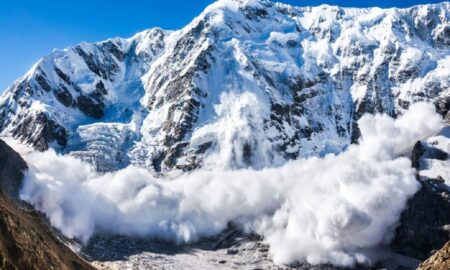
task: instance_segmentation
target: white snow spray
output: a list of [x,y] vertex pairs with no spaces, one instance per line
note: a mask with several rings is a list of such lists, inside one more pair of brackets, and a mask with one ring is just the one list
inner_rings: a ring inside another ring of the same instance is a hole
[[[21,197],[47,216],[53,226],[57,228],[66,236],[86,241],[95,233],[100,232],[143,237],[153,237],[179,243],[193,242],[202,237],[218,234],[231,222],[240,225],[244,230],[261,234],[269,245],[275,263],[280,264],[306,261],[313,264],[328,263],[340,266],[351,266],[357,263],[371,263],[364,251],[388,243],[407,201],[418,189],[410,160],[406,157],[416,141],[436,133],[441,129],[441,118],[436,114],[433,105],[418,102],[396,120],[384,115],[365,115],[359,121],[362,138],[359,145],[352,145],[344,152],[337,155],[331,154],[324,157],[295,160],[275,168],[249,169],[234,170],[221,165],[214,167],[211,163],[203,169],[179,175],[172,179],[158,179],[145,169],[131,166],[113,173],[99,174],[89,165],[72,157],[59,155],[52,150],[42,153],[21,151],[30,168],[21,193]],[[227,149],[232,149],[235,142],[226,139],[215,155],[225,155],[223,160],[229,160]]]

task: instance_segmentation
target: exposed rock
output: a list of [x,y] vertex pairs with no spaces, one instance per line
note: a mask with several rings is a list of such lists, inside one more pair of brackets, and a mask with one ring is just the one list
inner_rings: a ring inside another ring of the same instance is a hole
[[24,160],[22,159],[20,155],[11,149],[4,141],[0,140],[0,187],[3,194],[7,196],[10,200],[17,204],[21,203],[19,196],[19,191],[22,184],[23,173],[28,167]]
[[189,245],[176,245],[151,239],[133,239],[117,236],[98,235],[90,240],[88,244],[81,251],[83,255],[92,260],[94,265],[103,270],[130,268],[137,269],[144,268],[172,270],[217,269],[227,270],[232,269],[240,269],[289,270],[394,270],[414,270],[421,262],[417,260],[394,254],[372,267],[359,265],[352,268],[335,267],[331,265],[313,265],[306,263],[299,263],[288,265],[277,265],[273,263],[269,247],[260,236],[253,234],[246,234],[231,225],[228,229],[216,236],[202,239],[197,243]]
[[419,171],[420,168],[420,161],[422,157],[426,151],[425,147],[423,146],[421,141],[417,141],[415,145],[414,146],[411,157],[412,167]]
[[33,146],[36,150],[43,151],[47,150],[49,147],[49,143],[56,141],[60,146],[65,146],[67,142],[67,133],[66,129],[62,127],[57,123],[49,118],[45,113],[41,113],[34,115],[29,115],[16,125],[12,131],[12,134],[23,142],[27,143]]
[[51,89],[51,87],[48,82],[47,79],[43,73],[37,73],[36,78],[36,80],[40,86],[45,92],[49,92]]
[[450,269],[450,241],[448,242],[447,242],[443,248],[438,251],[424,262],[421,264],[417,270],[446,270]]
[[440,248],[445,243],[450,240],[450,231],[448,227],[450,224],[450,191],[438,180],[421,181],[421,188],[417,194],[409,201],[407,209],[402,214],[400,222],[401,225],[397,228],[395,238],[391,245],[396,252],[415,258],[422,260],[428,258],[433,251]]
[[54,93],[57,100],[62,104],[67,107],[72,106],[74,101],[72,96],[68,90],[65,86],[61,85],[60,89],[55,90]]
[[89,97],[83,96],[79,96],[77,99],[77,104],[81,111],[88,116],[97,119],[101,118],[104,114],[104,104],[100,102],[97,103],[96,101]]

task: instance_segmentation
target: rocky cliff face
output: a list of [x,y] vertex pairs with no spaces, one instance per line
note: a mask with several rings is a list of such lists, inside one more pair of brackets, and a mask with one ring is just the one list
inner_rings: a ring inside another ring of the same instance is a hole
[[[450,240],[450,203],[449,172],[450,157],[448,154],[450,151],[450,127],[447,126],[436,136],[417,142],[412,152],[412,164],[417,170],[417,178],[421,185],[421,189],[410,199],[407,209],[405,209],[401,216],[400,226],[397,228],[395,238],[392,243],[392,246],[395,251],[405,255],[423,260],[428,258]],[[445,249],[435,255],[422,265],[420,269],[449,269],[444,259]]]
[[417,270],[443,270],[450,269],[450,242],[448,242],[444,247],[427,260],[421,264]]
[[[91,162],[100,170],[108,171],[134,164],[162,172],[176,169],[185,170],[207,165],[206,159],[213,153],[220,153],[222,166],[234,168],[271,166],[294,158],[338,152],[357,140],[359,135],[355,120],[365,113],[383,112],[396,116],[414,102],[425,100],[433,102],[443,115],[449,112],[450,51],[450,6],[448,2],[402,9],[356,9],[327,6],[311,7],[295,7],[264,0],[222,0],[214,3],[183,29],[172,32],[156,29],[147,30],[128,39],[118,38],[92,44],[84,43],[62,50],[56,50],[42,59],[26,74],[12,85],[0,99],[0,131],[2,135],[15,137],[41,150],[51,147]],[[229,147],[219,147],[218,140]]]
[[0,247],[0,269],[63,269],[68,270],[95,269],[79,257],[55,238],[40,216],[35,211],[25,209],[22,204],[17,204],[18,196],[18,191],[20,187],[23,175],[22,171],[28,167],[23,159],[0,139]]
[[12,201],[17,204],[21,204],[19,197],[19,192],[22,182],[23,176],[23,172],[28,168],[25,162],[18,153],[14,152],[7,144],[0,140],[0,189],[3,193],[5,195]]
[[443,183],[438,180],[430,180],[426,181],[421,181],[421,188],[409,202],[406,210],[402,213],[401,220],[401,225],[397,228],[395,238],[392,243],[393,249],[397,252],[410,257],[418,259],[422,261],[426,259],[436,250],[441,248],[446,242],[450,240],[450,205],[450,193],[447,187]]

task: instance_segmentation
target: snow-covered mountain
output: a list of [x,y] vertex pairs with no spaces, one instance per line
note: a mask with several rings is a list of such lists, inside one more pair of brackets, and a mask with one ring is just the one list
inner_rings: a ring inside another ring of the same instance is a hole
[[310,7],[295,7],[266,0],[221,0],[214,3],[183,29],[176,31],[150,29],[127,39],[116,38],[97,43],[84,43],[62,50],[56,50],[36,63],[32,69],[10,86],[0,99],[0,135],[14,137],[43,151],[51,147],[95,164],[102,171],[114,170],[133,164],[161,172],[177,169],[188,170],[213,162],[227,168],[276,166],[290,159],[341,151],[360,137],[356,121],[365,113],[383,112],[396,116],[416,101],[432,101],[443,116],[450,110],[450,3],[418,6],[406,9],[359,9],[328,6]]

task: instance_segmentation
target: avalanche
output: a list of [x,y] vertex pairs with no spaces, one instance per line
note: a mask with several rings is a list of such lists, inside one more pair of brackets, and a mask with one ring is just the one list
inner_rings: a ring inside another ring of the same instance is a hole
[[390,241],[396,224],[408,198],[417,191],[418,185],[409,159],[403,156],[409,152],[416,141],[437,133],[442,127],[441,119],[431,104],[417,103],[402,116],[395,120],[386,115],[366,115],[358,122],[363,136],[360,144],[351,146],[341,154],[329,154],[322,158],[301,159],[289,162],[276,168],[263,168],[259,170],[224,168],[222,162],[239,142],[239,138],[231,142],[224,140],[216,155],[211,155],[210,167],[166,178],[156,178],[148,170],[131,166],[113,173],[99,174],[88,164],[69,156],[58,155],[52,150],[45,152],[21,151],[30,167],[21,194],[22,198],[47,215],[52,225],[60,230],[66,236],[79,239],[85,242],[95,233],[108,233],[132,236],[157,238],[178,243],[187,243],[195,241],[202,237],[218,234],[232,222],[244,230],[262,235],[270,247],[275,263],[281,264],[306,261],[313,264],[326,263],[342,266],[374,263],[370,250]]
[[[344,266],[373,262],[370,250],[389,241],[407,199],[416,192],[417,186],[408,156],[416,141],[437,133],[441,127],[439,115],[448,117],[450,100],[449,2],[412,7],[407,9],[345,8],[324,5],[317,7],[295,7],[266,0],[218,0],[181,30],[168,31],[157,28],[146,30],[127,39],[115,38],[95,43],[82,43],[66,49],[57,49],[37,62],[30,71],[11,85],[0,98],[0,136],[16,140],[33,148],[22,152],[30,166],[21,197],[49,216],[52,225],[65,235],[85,242],[98,232],[164,239],[183,244],[220,233],[231,222],[244,230],[262,235],[269,246],[274,259],[279,264],[295,262],[328,263]],[[435,176],[434,168],[444,168],[448,163],[426,160],[421,166],[423,176]],[[439,136],[426,142],[444,150],[447,139]]]

